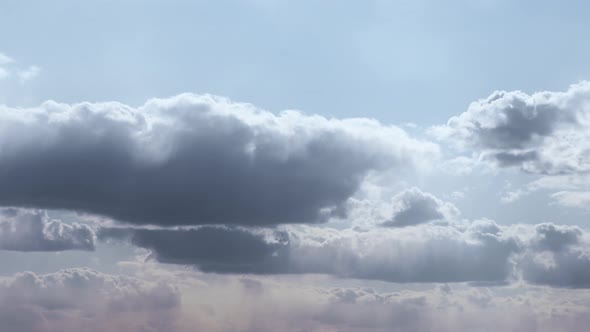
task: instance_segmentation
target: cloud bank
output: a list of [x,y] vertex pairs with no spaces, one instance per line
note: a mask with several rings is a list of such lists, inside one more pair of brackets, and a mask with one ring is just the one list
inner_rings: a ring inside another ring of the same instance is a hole
[[222,276],[213,279],[185,270],[164,270],[157,266],[129,262],[123,265],[134,277],[104,274],[85,268],[64,270],[44,275],[27,272],[0,279],[0,332],[93,331],[208,331],[217,332],[240,331],[342,331],[349,332],[372,331],[438,331],[491,330],[495,329],[549,332],[583,330],[590,320],[587,310],[589,303],[588,290],[562,290],[559,294],[545,287],[526,287],[518,291],[507,292],[497,288],[472,288],[459,285],[428,286],[421,290],[377,291],[368,287],[315,287],[306,284],[252,277]]
[[272,274],[325,274],[345,278],[386,281],[400,283],[426,283],[469,282],[479,284],[503,284],[521,281],[557,287],[590,288],[590,233],[578,227],[551,224],[500,226],[491,220],[479,220],[469,223],[429,224],[405,228],[377,228],[366,230],[321,228],[310,226],[291,226],[283,230],[253,230],[202,227],[197,229],[160,230],[106,229],[99,232],[101,239],[122,238],[111,234],[126,233],[133,245],[150,250],[152,259],[164,263],[193,265],[206,272]]

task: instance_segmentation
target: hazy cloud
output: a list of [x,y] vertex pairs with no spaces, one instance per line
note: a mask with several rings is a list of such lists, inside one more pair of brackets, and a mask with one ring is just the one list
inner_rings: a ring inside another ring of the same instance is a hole
[[563,206],[590,209],[590,192],[586,191],[561,191],[553,194],[551,196],[558,204]]
[[132,277],[107,275],[85,268],[64,270],[46,275],[38,275],[31,272],[25,272],[0,281],[0,332],[57,331],[73,331],[89,328],[88,324],[96,328],[110,326],[110,330],[115,330],[136,327],[132,330],[139,331],[146,328],[147,320],[136,313],[147,313],[161,318],[160,313],[179,307],[179,295],[174,286],[140,280]]

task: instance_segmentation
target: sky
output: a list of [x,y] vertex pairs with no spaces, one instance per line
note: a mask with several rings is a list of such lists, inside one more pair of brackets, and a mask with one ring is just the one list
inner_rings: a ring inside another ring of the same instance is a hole
[[590,85],[588,3],[583,1],[429,0],[310,1],[270,0],[170,1],[56,1],[0,0],[0,332],[93,331],[346,331],[585,331],[590,319]]

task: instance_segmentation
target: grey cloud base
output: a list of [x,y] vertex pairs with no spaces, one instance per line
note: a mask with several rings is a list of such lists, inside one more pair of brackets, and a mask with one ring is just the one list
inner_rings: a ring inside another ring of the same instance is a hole
[[134,224],[177,225],[223,224],[264,225],[287,223],[318,223],[333,215],[342,213],[342,205],[358,188],[366,175],[371,171],[390,169],[401,170],[439,152],[437,145],[412,139],[400,128],[381,124],[369,119],[328,119],[318,116],[308,116],[292,111],[275,115],[246,104],[234,103],[222,98],[185,94],[170,99],[152,100],[138,108],[116,103],[86,103],[70,105],[47,102],[36,108],[26,109],[0,108],[0,205],[75,210],[103,215]]
[[590,288],[590,261],[586,258],[590,247],[587,232],[577,227],[548,224],[500,226],[489,220],[480,220],[469,224],[453,223],[442,225],[422,225],[414,227],[357,231],[351,229],[339,230],[306,226],[292,226],[283,231],[212,228],[207,227],[189,230],[118,230],[106,229],[98,233],[103,240],[115,237],[121,239],[120,232],[126,233],[134,245],[151,250],[151,258],[163,263],[190,264],[208,272],[227,273],[287,274],[326,274],[347,278],[378,280],[403,283],[424,282],[470,282],[478,284],[505,284],[522,279],[526,282],[561,287]]

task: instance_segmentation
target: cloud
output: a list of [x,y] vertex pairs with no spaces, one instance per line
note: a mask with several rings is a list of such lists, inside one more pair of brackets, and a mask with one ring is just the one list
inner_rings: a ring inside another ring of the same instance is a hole
[[9,64],[14,62],[14,60],[6,55],[2,53],[0,53],[0,65],[4,65]]
[[23,69],[15,60],[8,56],[4,54],[0,53],[0,80],[3,79],[8,78],[12,76],[17,77],[21,84],[31,80],[39,75],[41,68],[37,66],[33,65]]
[[[0,280],[0,331],[73,331],[88,327],[88,324],[105,327],[110,325],[110,330],[136,326],[133,330],[140,331],[141,325],[145,325],[146,319],[141,319],[136,313],[147,313],[157,317],[179,306],[179,294],[173,286],[141,280],[131,277],[109,275],[85,268],[75,268],[44,275],[26,272]],[[133,317],[135,321],[129,321],[129,317]]]
[[394,170],[398,173],[420,164],[439,153],[436,145],[410,138],[402,129],[366,119],[328,119],[290,111],[275,115],[246,104],[234,103],[219,97],[184,94],[168,99],[155,99],[136,109],[119,103],[81,104],[70,105],[47,102],[36,108],[26,109],[1,108],[0,113],[0,183],[0,204],[77,210],[109,216],[119,220],[137,224],[182,225],[217,224],[265,225],[285,223],[310,223],[321,222],[331,215],[341,213],[343,204],[356,192],[366,175],[373,171]]
[[[548,223],[533,225],[518,225],[501,226],[490,220],[483,219],[467,223],[427,224],[403,228],[375,228],[368,230],[342,229],[308,226],[288,226],[283,230],[259,229],[255,230],[205,227],[187,230],[130,229],[118,230],[127,234],[132,244],[151,251],[150,258],[159,262],[196,266],[204,272],[270,274],[322,274],[345,278],[403,283],[432,283],[469,282],[477,284],[503,284],[521,281],[557,287],[590,288],[590,233],[578,227]],[[116,229],[105,229],[99,233],[101,239],[118,238]]]
[[518,167],[527,173],[548,174],[573,174],[590,170],[590,147],[587,143],[590,126],[590,82],[582,82],[571,86],[566,92],[539,92],[529,95],[519,91],[497,91],[487,98],[471,103],[467,111],[450,119],[446,125],[431,127],[429,132],[440,139],[455,143],[461,149],[474,149],[479,152],[479,160],[492,163],[500,167]]
[[548,285],[557,287],[578,288],[590,288],[590,235],[579,227],[548,224],[540,224],[535,227],[535,235],[532,241],[533,248],[525,253],[521,260],[521,269],[524,280],[536,284]]
[[59,220],[51,220],[45,211],[18,209],[0,209],[0,250],[23,251],[37,251],[94,250],[95,246],[95,237],[94,232],[89,226],[77,223],[69,224],[64,223]]
[[406,190],[393,197],[394,214],[392,218],[381,225],[391,227],[401,227],[410,226],[437,220],[450,220],[454,219],[460,214],[458,209],[451,203],[442,201],[431,194],[422,192],[420,189],[414,187]]
[[7,70],[1,67],[0,68],[0,79],[2,79],[7,78],[10,74]]
[[32,65],[34,66],[29,66],[27,69],[19,71],[18,74],[19,79],[21,83],[26,83],[26,82],[31,80],[38,76],[41,71],[41,69],[37,66]]
[[104,240],[128,240],[133,244],[139,247],[151,250],[151,258],[163,263],[192,264],[198,265],[201,270],[205,271],[229,273],[260,273],[264,274],[274,272],[285,273],[285,256],[288,249],[288,233],[270,230],[258,232],[239,228],[217,227],[206,227],[194,229],[187,229],[171,230],[163,229],[151,230],[147,229],[105,228],[98,231],[98,238]]
[[[188,230],[138,230],[126,229],[131,235],[131,243],[151,251],[151,258],[163,263],[192,264],[207,272],[272,274],[326,274],[346,278],[369,279],[397,282],[460,282],[467,281],[490,282],[504,282],[510,277],[512,267],[509,257],[520,249],[514,239],[503,237],[500,231],[493,233],[489,227],[481,227],[476,223],[467,228],[432,225],[413,228],[373,229],[369,231],[358,231],[351,229],[340,230],[307,226],[294,226],[282,231],[274,230],[243,230],[205,227]],[[99,232],[99,237],[105,241],[117,232],[107,229]]]
[[584,191],[561,191],[553,194],[551,196],[558,204],[563,206],[590,209],[590,192]]
[[549,288],[524,286],[509,289],[500,287],[471,287],[467,285],[426,285],[418,290],[410,290],[405,287],[398,290],[376,290],[370,287],[324,287],[316,285],[317,280],[275,280],[265,277],[220,275],[215,278],[184,270],[172,270],[159,266],[128,263],[127,267],[135,277],[109,275],[86,269],[70,269],[46,275],[22,273],[0,282],[0,331],[62,331],[66,332],[83,330],[100,331],[210,331],[214,332],[233,331],[342,331],[349,332],[372,331],[454,331],[479,330],[486,331],[495,329],[556,332],[561,331],[584,331],[590,319],[587,308],[590,304],[588,290],[561,290],[558,294]]
[[562,331],[584,331],[590,319],[588,314],[589,290],[576,290],[562,289],[557,293],[550,288],[524,285],[515,288],[493,287],[473,287],[462,284],[427,285],[413,290],[403,287],[397,289],[377,290],[370,287],[332,286],[318,286],[318,279],[280,279],[252,276],[218,275],[214,278],[184,269],[172,269],[159,265],[126,262],[122,265],[131,276],[105,274],[85,268],[69,269],[43,275],[26,272],[0,279],[0,332],[78,331],[82,330],[99,331],[210,331],[214,332],[233,331],[342,331],[349,332],[372,331],[441,331],[490,330],[495,329],[553,332]]

